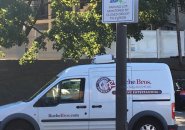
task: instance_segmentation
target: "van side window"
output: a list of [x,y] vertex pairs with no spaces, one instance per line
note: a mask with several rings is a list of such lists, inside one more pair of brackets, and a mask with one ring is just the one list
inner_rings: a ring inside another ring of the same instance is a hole
[[36,107],[48,107],[55,106],[59,104],[74,103],[82,103],[84,101],[84,97],[85,79],[83,78],[79,78],[81,79],[70,79],[64,80],[60,82],[54,86],[33,106]]
[[48,107],[55,106],[59,104],[74,103],[83,103],[84,101],[84,97],[85,79],[83,78],[78,78],[80,79],[73,78],[75,79],[70,79],[64,80],[60,82],[54,86],[33,106],[36,107]]
[[84,91],[85,83],[85,79],[67,79],[69,80],[65,80],[61,82],[60,87],[61,88],[60,93],[60,103],[79,103],[83,102],[84,98]]

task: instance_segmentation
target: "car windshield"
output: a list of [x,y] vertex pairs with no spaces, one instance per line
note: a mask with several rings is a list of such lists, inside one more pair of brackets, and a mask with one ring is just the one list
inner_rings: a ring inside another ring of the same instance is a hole
[[42,87],[40,88],[42,89],[40,89],[32,96],[27,100],[24,101],[27,102],[28,102],[35,98],[38,94],[39,94],[52,83],[59,77],[57,76],[56,76],[53,78]]

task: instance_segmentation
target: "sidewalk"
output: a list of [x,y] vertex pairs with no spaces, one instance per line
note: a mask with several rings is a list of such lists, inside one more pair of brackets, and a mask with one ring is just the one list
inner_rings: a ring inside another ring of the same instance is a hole
[[179,127],[178,130],[185,130],[185,111],[181,112],[182,111],[176,111],[176,122]]

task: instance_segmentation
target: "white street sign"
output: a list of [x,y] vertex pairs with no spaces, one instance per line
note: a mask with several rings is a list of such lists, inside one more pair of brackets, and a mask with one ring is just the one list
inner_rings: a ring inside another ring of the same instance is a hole
[[138,0],[103,0],[102,7],[102,22],[105,23],[134,23],[138,22]]

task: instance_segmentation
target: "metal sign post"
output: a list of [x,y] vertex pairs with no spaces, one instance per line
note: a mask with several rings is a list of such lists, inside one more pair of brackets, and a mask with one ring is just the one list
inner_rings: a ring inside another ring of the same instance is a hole
[[118,23],[116,28],[117,32],[117,37],[116,54],[116,130],[127,130],[127,96],[126,79],[127,79],[126,72],[126,52],[127,48],[126,44],[127,30],[126,26],[120,23]]
[[128,129],[127,122],[127,89],[126,85],[127,78],[126,74],[127,72],[126,67],[127,41],[126,43],[127,32],[127,28],[121,23],[137,23],[138,21],[138,1],[140,0],[103,0],[102,3],[102,22],[105,23],[117,23],[117,31],[116,60],[116,130],[126,130]]

